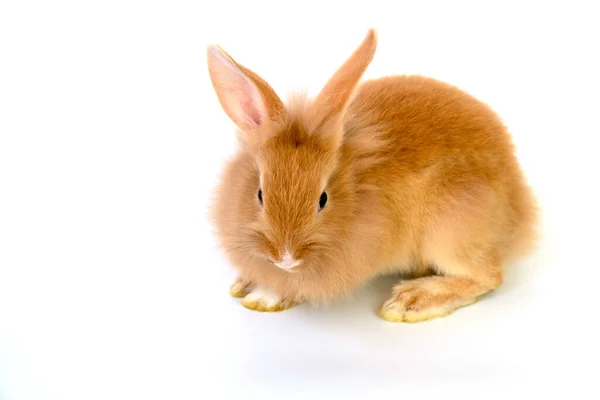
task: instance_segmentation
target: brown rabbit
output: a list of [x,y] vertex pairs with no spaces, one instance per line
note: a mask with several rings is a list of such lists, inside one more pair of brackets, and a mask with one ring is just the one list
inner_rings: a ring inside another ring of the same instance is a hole
[[358,83],[374,55],[378,36],[371,29],[361,45],[331,78],[313,102],[295,97],[287,108],[264,79],[236,62],[218,46],[208,46],[208,66],[212,82],[221,106],[237,127],[240,150],[225,170],[214,204],[214,219],[220,243],[240,275],[231,288],[231,295],[244,298],[241,304],[253,310],[278,311],[302,302],[318,304],[347,294],[379,274],[409,273],[417,278],[399,282],[379,312],[386,320],[413,322],[444,316],[501,285],[506,262],[530,249],[535,238],[536,208],[534,198],[521,172],[510,137],[498,116],[489,107],[451,85],[420,76],[394,76]]

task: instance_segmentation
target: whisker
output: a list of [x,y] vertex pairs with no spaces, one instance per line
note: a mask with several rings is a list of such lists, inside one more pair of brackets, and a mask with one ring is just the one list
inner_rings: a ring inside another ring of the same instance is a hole
[[252,250],[252,247],[249,245],[239,245],[241,246],[236,246],[225,250],[225,254],[228,254],[233,251],[248,250]]

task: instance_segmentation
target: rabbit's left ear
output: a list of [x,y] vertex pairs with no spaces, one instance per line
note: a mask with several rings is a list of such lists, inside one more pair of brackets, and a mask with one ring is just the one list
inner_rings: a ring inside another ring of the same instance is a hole
[[208,68],[212,84],[222,107],[226,113],[242,132],[244,139],[250,142],[259,142],[264,140],[272,122],[277,122],[283,118],[286,112],[283,104],[272,88],[261,78],[255,73],[239,64],[221,48],[215,45],[210,45],[207,49],[207,56]]
[[333,132],[341,132],[341,129],[332,129],[336,123],[341,122],[344,112],[351,99],[356,87],[358,83],[374,56],[377,45],[377,34],[374,29],[370,29],[362,43],[329,80],[319,94],[311,107],[310,114],[310,130],[321,135],[327,135]]

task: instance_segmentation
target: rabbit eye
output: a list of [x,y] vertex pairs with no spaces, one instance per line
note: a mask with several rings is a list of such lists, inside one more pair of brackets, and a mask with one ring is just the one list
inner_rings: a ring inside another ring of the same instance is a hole
[[320,197],[319,202],[319,212],[322,208],[323,209],[327,202],[328,197],[326,193],[327,192],[323,192]]
[[262,207],[263,204],[263,200],[262,191],[260,188],[258,191],[258,199]]

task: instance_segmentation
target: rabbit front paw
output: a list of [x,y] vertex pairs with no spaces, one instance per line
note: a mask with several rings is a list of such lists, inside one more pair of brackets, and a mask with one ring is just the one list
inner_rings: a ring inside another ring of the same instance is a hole
[[235,281],[230,287],[230,295],[235,298],[241,298],[245,297],[248,293],[250,293],[253,285],[249,282],[239,278],[235,280]]
[[275,293],[259,288],[255,288],[245,296],[242,301],[242,305],[247,308],[255,311],[268,312],[276,312],[285,310],[296,305],[298,303],[284,299]]

